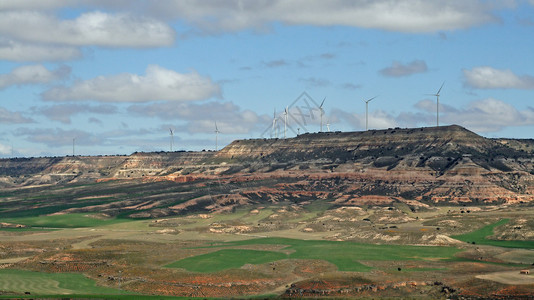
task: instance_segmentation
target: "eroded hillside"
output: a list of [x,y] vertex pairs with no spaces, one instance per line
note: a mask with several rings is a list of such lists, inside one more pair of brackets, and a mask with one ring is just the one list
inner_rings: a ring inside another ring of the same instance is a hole
[[[65,207],[70,211],[103,211],[111,215],[126,214],[132,217],[158,217],[181,214],[193,211],[230,211],[242,205],[288,201],[296,203],[318,199],[325,199],[342,206],[406,204],[414,211],[429,205],[452,204],[498,204],[528,203],[534,200],[534,171],[533,144],[531,140],[488,139],[455,125],[435,128],[372,130],[364,132],[345,132],[305,134],[289,139],[263,139],[237,140],[218,152],[182,152],[136,153],[129,156],[71,157],[15,159],[0,160],[0,177],[5,191],[15,190],[21,186],[30,187],[40,190],[39,186],[54,184],[88,184],[105,181],[116,181],[118,185],[136,185],[141,189],[152,189],[157,182],[169,182],[173,188],[161,190],[149,196],[108,191],[109,195],[122,195],[84,207]],[[43,201],[42,206],[53,205]]]

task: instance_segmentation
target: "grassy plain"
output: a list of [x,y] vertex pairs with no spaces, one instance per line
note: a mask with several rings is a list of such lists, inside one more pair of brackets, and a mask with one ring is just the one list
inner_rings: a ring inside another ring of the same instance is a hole
[[78,273],[49,273],[28,271],[24,270],[0,269],[0,290],[23,294],[27,292],[40,295],[47,294],[61,294],[65,295],[72,294],[84,294],[101,295],[122,294],[125,292],[120,290],[101,286],[98,286],[94,280],[88,278],[82,274]]
[[287,255],[279,252],[267,251],[236,249],[224,249],[218,251],[188,258],[167,265],[167,267],[176,268],[183,268],[189,271],[207,273],[218,272],[223,270],[242,267],[245,264],[262,264],[287,258]]
[[452,236],[454,238],[468,243],[472,243],[482,245],[489,245],[498,247],[515,248],[530,249],[534,249],[534,241],[510,240],[496,240],[487,238],[494,234],[494,229],[499,226],[507,224],[511,219],[503,219],[497,222],[483,227],[479,229],[465,234]]
[[246,255],[239,256],[238,253],[246,250],[221,250],[208,254],[189,258],[173,263],[168,267],[179,267],[194,271],[198,271],[194,264],[208,265],[219,256],[223,262],[225,257],[220,253],[231,253],[235,255],[226,268],[239,267],[245,264],[255,264],[257,258],[262,258],[260,262],[268,262],[283,259],[297,259],[324,260],[336,265],[339,271],[366,272],[373,269],[359,262],[372,260],[391,261],[451,259],[460,250],[452,247],[423,247],[398,245],[394,246],[386,245],[379,245],[344,242],[313,240],[301,240],[282,238],[261,238],[227,243],[222,246],[231,247],[253,245],[283,245],[282,250],[288,254],[278,253],[281,255],[266,255],[277,252],[267,252],[263,253],[255,251],[251,252]]
[[[228,192],[232,187],[200,183],[196,186],[165,183],[112,183],[31,189],[0,193],[0,222],[30,226],[25,228],[4,228],[0,230],[0,287],[0,293],[13,292],[19,296],[28,291],[32,295],[55,295],[60,298],[66,295],[96,295],[100,298],[125,299],[135,293],[140,300],[147,293],[208,298],[265,295],[281,295],[291,286],[317,290],[384,285],[384,290],[371,294],[351,292],[350,296],[379,297],[401,297],[416,294],[445,298],[449,296],[441,293],[441,286],[392,288],[389,284],[438,282],[464,288],[476,279],[482,290],[495,291],[508,287],[499,284],[513,285],[517,276],[508,276],[520,268],[528,268],[534,261],[534,242],[525,237],[534,230],[528,220],[534,218],[534,208],[487,207],[465,208],[456,206],[415,209],[403,203],[387,206],[341,207],[327,199],[299,202],[291,201],[271,203],[261,201],[223,213],[191,211],[181,216],[145,218],[145,203],[157,212],[208,192],[219,193]],[[490,237],[507,230],[515,240],[495,240]],[[85,205],[99,207],[91,212],[76,209]],[[117,289],[120,273],[122,290]],[[476,229],[466,233],[467,227]]]
[[88,213],[72,213],[68,214],[62,214],[38,216],[13,218],[2,218],[3,222],[20,224],[32,227],[51,228],[69,228],[92,227],[96,227],[130,221],[132,220],[105,217],[94,213],[86,214]]

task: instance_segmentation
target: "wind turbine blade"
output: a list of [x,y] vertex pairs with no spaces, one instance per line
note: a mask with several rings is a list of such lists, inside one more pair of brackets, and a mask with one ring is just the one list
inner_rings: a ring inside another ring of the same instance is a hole
[[215,122],[215,131],[218,132],[219,132],[216,121]]
[[379,96],[374,96],[376,97],[373,97],[365,101],[367,103],[378,97]]
[[323,108],[322,107],[326,99],[326,96],[321,103],[319,107],[319,108]]
[[445,82],[444,81],[436,94],[437,97],[439,95],[442,88]]

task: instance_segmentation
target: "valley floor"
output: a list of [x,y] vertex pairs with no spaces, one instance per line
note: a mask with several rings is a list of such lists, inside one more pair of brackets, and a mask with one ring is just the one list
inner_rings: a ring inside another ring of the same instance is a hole
[[0,297],[18,295],[83,295],[155,295],[194,297],[232,297],[258,295],[277,297],[353,297],[470,298],[483,297],[496,298],[533,296],[534,275],[519,273],[534,268],[534,241],[530,235],[533,231],[534,207],[519,206],[431,207],[414,211],[402,203],[386,206],[337,206],[326,199],[312,202],[270,204],[247,206],[230,213],[192,213],[184,216],[142,220],[122,219],[91,212],[5,219],[0,235]]

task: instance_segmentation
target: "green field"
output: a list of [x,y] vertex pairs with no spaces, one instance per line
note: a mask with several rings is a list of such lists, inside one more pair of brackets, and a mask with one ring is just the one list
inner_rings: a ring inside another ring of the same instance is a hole
[[284,253],[269,251],[248,250],[234,249],[225,249],[214,252],[184,259],[166,266],[173,268],[183,268],[190,271],[207,273],[220,271],[234,268],[238,268],[245,264],[261,264],[287,258],[287,257]]
[[511,248],[515,248],[534,249],[534,241],[530,241],[512,240],[509,241],[505,240],[494,240],[486,238],[494,234],[494,228],[501,226],[509,222],[509,219],[503,219],[497,222],[483,227],[475,231],[461,235],[453,236],[451,237],[468,243],[473,243],[483,245],[488,245],[500,247]]
[[8,269],[0,269],[0,290],[5,291],[23,294],[27,292],[34,294],[44,295],[49,294],[90,294],[94,295],[105,294],[111,295],[124,293],[120,290],[104,287],[100,287],[96,285],[94,280],[90,279],[79,273],[47,273]]
[[66,214],[43,216],[12,218],[3,218],[2,221],[9,223],[21,224],[34,227],[64,228],[94,227],[108,225],[128,221],[128,219],[103,218],[96,214],[76,213],[71,214]]
[[283,245],[283,252],[242,250],[238,249],[228,249],[191,257],[172,263],[168,267],[184,268],[190,271],[205,272],[214,272],[232,268],[237,268],[247,264],[259,264],[284,259],[301,259],[324,260],[336,265],[339,271],[366,272],[373,269],[360,262],[373,260],[398,261],[436,259],[453,259],[455,254],[461,250],[451,247],[447,247],[388,245],[379,245],[316,240],[299,240],[283,238],[263,238],[234,242],[224,243],[223,246],[230,247],[249,245]]

